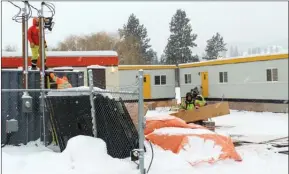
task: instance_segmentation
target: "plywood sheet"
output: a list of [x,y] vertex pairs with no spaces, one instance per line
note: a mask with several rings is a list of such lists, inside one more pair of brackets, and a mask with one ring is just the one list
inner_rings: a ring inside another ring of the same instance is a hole
[[[138,103],[125,103],[125,105],[133,121],[133,122],[135,125],[136,127],[138,124]],[[144,105],[144,116],[145,116],[148,110],[148,109],[147,105]]]
[[218,102],[220,103],[210,104],[191,111],[189,110],[181,110],[176,113],[172,113],[171,115],[175,116],[184,120],[187,122],[192,122],[202,120],[207,120],[207,119],[221,116],[230,114],[229,106],[228,102]]

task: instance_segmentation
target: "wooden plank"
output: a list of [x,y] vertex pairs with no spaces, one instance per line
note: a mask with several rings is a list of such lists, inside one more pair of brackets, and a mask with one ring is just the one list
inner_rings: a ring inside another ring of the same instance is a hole
[[176,113],[169,114],[175,116],[184,120],[187,122],[192,122],[202,120],[207,120],[207,119],[221,116],[230,114],[229,106],[228,102],[219,102],[221,103],[210,104],[206,106],[200,107],[199,109],[191,110],[181,110]]

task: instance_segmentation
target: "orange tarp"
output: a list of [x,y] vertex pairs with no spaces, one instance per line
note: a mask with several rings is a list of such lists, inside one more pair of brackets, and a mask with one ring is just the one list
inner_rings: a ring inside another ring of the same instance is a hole
[[[146,139],[166,150],[170,150],[174,153],[178,154],[188,142],[188,137],[193,136],[202,138],[204,141],[209,140],[214,141],[215,144],[222,147],[222,152],[217,160],[213,159],[203,160],[196,162],[187,161],[192,165],[197,164],[201,162],[207,162],[211,163],[215,162],[219,160],[229,159],[233,159],[237,161],[242,161],[241,157],[236,151],[233,143],[230,137],[223,136],[212,132],[200,134],[175,134],[177,135],[171,134],[154,134],[154,130],[167,127],[172,127],[192,129],[207,129],[207,128],[194,124],[186,124],[185,121],[175,117],[169,116],[162,116],[161,119],[157,118],[153,118],[147,119],[146,127],[145,131]],[[194,146],[191,143],[190,146]]]
[[188,124],[183,120],[179,118],[172,116],[160,116],[156,117],[152,117],[146,120],[146,127],[144,131],[145,136],[146,135],[153,132],[155,129],[159,129],[165,127],[173,127],[188,128],[192,128],[192,129],[196,128],[203,129],[207,129],[204,127],[196,124],[190,123],[192,124]]

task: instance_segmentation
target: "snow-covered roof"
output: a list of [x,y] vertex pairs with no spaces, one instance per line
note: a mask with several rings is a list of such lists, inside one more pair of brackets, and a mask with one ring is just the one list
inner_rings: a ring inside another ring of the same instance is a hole
[[175,65],[118,65],[121,67],[133,67],[137,66],[142,67],[163,67],[161,66],[166,67],[175,67]]
[[86,69],[106,69],[106,67],[98,65],[91,65],[86,67],[88,68]]
[[[86,95],[90,95],[90,88],[85,86],[80,86],[82,87],[76,87],[64,89],[61,89],[61,93],[60,91],[52,91],[48,92],[48,96],[75,96]],[[95,87],[94,88],[94,92],[98,92],[104,96],[106,96],[110,98],[113,98],[109,90],[105,90]]]
[[[282,55],[283,58],[285,53],[286,54],[288,59],[288,51],[283,51],[285,52],[281,52],[272,54],[261,54],[257,55],[257,54],[244,57],[245,56],[233,57],[223,58],[211,60],[203,60],[199,62],[187,63],[179,64],[180,67],[188,66],[192,65],[191,66],[197,65],[202,66],[209,65],[222,64],[226,64],[228,63],[223,61],[234,60],[235,60],[243,62],[247,62],[245,61],[248,60],[248,58],[267,57],[265,56],[275,56],[277,59],[277,56]],[[257,61],[259,60],[254,60]],[[242,61],[243,59],[244,61]]]
[[154,70],[163,69],[175,69],[178,67],[175,65],[120,65],[118,66],[119,70],[137,70],[141,69],[146,70],[151,70],[156,69]]
[[[47,51],[47,56],[54,57],[67,57],[65,56],[74,57],[84,56],[88,57],[103,56],[118,56],[117,53],[117,52],[109,50],[107,51]],[[22,57],[22,52],[9,52],[3,51],[2,53],[2,57]],[[32,55],[30,51],[28,54],[28,56],[30,56]]]

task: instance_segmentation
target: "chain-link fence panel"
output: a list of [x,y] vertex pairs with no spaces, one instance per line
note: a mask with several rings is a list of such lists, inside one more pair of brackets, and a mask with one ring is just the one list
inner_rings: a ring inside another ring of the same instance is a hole
[[[105,141],[107,145],[108,154],[116,158],[124,158],[129,157],[131,150],[138,148],[138,132],[133,122],[132,117],[124,103],[136,103],[137,105],[138,100],[136,100],[138,94],[136,93],[116,91],[109,91],[101,90],[97,88],[91,93],[88,87],[77,88],[81,92],[75,92],[76,88],[63,90],[62,92],[49,92],[46,98],[47,109],[50,114],[50,120],[52,124],[52,128],[56,133],[57,138],[56,138],[61,150],[64,150],[69,139],[78,135],[85,135],[98,137]],[[94,107],[94,112],[92,112],[92,102]],[[90,98],[92,94],[93,102]]]
[[[44,106],[41,102],[40,75],[38,71],[29,73],[29,79],[35,79],[34,83],[29,83],[29,89],[23,89],[22,81],[23,75],[19,69],[13,72],[8,70],[3,74],[2,70],[2,107],[1,113],[2,129],[2,146],[8,144],[15,145],[24,144],[39,139],[47,144],[54,142],[59,145],[61,151],[63,151],[67,145],[68,140],[73,137],[79,135],[84,135],[97,137],[103,139],[107,145],[108,154],[116,158],[125,158],[130,156],[130,151],[139,147],[139,141],[138,132],[136,127],[138,118],[138,102],[139,94],[136,90],[132,92],[128,91],[120,91],[118,87],[113,90],[105,90],[95,87],[76,87],[58,90],[54,89],[45,89]],[[76,80],[79,75],[75,74],[70,77]],[[69,74],[58,74],[59,76],[64,75],[69,76]],[[75,81],[75,84],[79,86],[79,82]]]
[[[29,81],[28,86],[29,91],[28,93],[31,98],[32,105],[31,106],[31,112],[25,112],[23,109],[23,95],[25,91],[23,81],[23,73],[21,69],[2,69],[1,72],[1,81],[2,79],[1,88],[2,88],[1,93],[1,143],[3,147],[7,144],[13,145],[26,144],[31,141],[39,139],[43,140],[42,115],[41,105],[40,98],[40,72],[37,70],[29,70],[28,77]],[[77,71],[62,71],[60,72],[54,72],[57,76],[61,77],[66,76],[71,84],[75,87],[79,86],[83,86],[83,72]],[[47,141],[51,141],[51,137],[47,137]]]

